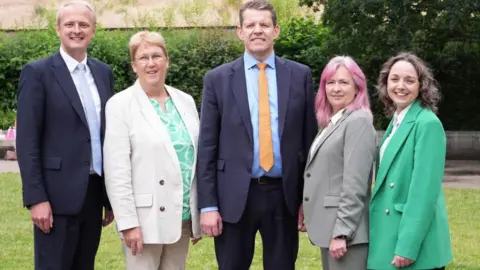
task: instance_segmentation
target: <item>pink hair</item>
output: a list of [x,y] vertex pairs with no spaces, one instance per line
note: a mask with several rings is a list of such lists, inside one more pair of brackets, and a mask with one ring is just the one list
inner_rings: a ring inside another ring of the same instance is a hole
[[371,116],[370,104],[367,90],[366,79],[364,74],[356,62],[350,56],[336,56],[330,60],[324,69],[321,75],[320,84],[316,97],[315,104],[316,116],[318,124],[321,128],[327,126],[333,114],[333,110],[327,99],[325,86],[327,81],[334,75],[339,66],[343,66],[350,72],[353,78],[357,91],[355,98],[351,104],[347,106],[346,111],[353,111],[361,108]]

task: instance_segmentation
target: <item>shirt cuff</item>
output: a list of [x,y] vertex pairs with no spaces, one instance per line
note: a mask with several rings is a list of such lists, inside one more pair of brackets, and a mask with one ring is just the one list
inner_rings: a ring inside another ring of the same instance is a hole
[[203,208],[201,209],[201,213],[213,211],[218,211],[218,207],[214,206],[210,207]]

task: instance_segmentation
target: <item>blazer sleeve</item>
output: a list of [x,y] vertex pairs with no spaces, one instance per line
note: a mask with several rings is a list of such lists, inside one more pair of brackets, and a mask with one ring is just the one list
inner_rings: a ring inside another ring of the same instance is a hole
[[18,161],[23,187],[23,200],[24,206],[29,207],[35,204],[49,200],[46,191],[42,168],[42,151],[41,146],[44,124],[45,96],[45,91],[40,72],[33,64],[27,64],[21,71],[19,82],[19,87],[17,99],[17,129],[16,148]]
[[105,112],[106,116],[106,126],[104,146],[104,161],[105,181],[106,191],[113,210],[119,232],[121,231],[139,226],[139,223],[133,194],[130,156],[131,152],[131,148],[129,132],[129,125],[127,119],[128,114],[124,105],[119,102],[121,100],[110,99],[107,103]]
[[316,119],[315,110],[315,98],[311,70],[308,68],[306,76],[305,88],[306,92],[305,116],[304,119],[304,147],[303,145],[304,153],[303,152],[305,163],[308,155],[308,152],[316,136],[318,131],[318,127]]
[[345,132],[343,178],[342,188],[337,216],[334,227],[332,238],[344,235],[349,239],[353,238],[360,221],[362,215],[366,206],[365,203],[369,191],[370,175],[372,168],[376,147],[375,143],[376,139],[376,134],[370,119],[366,117],[359,117],[347,123]]
[[[303,135],[303,142],[302,161],[303,166],[306,166],[306,162],[308,157],[309,150],[315,138],[318,131],[318,127],[316,119],[315,110],[315,97],[313,85],[313,81],[311,72],[310,68],[307,67],[305,82],[306,102],[305,106],[304,119],[303,128],[304,126]],[[303,197],[303,192],[304,180],[303,175],[299,178],[300,185],[299,192],[299,198],[302,199]],[[301,168],[300,172],[303,174],[305,168]]]
[[[111,68],[108,69],[109,87],[109,99],[114,93],[114,80],[113,73]],[[104,202],[104,206],[106,210],[112,210],[111,204],[109,200],[108,195],[106,191],[105,182],[104,183]]]
[[395,254],[415,261],[417,257],[423,241],[427,235],[429,227],[427,224],[431,224],[436,208],[437,202],[442,186],[442,181],[444,172],[446,152],[446,137],[445,132],[441,123],[438,119],[417,123],[417,127],[415,133],[415,144],[413,161],[414,165],[407,200],[403,208],[403,212],[399,226],[399,230]]
[[[204,84],[200,117],[200,124],[198,148],[197,176],[198,206],[201,210],[203,208],[218,207],[216,166],[218,153],[218,146],[220,127],[220,115],[216,95],[212,83],[211,73],[208,73],[204,79]],[[210,209],[214,210],[217,208],[212,208]]]

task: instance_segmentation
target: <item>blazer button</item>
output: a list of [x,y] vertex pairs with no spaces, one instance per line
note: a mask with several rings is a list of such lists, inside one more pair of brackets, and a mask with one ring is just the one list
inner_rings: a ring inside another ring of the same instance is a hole
[[90,142],[90,138],[86,138],[86,142],[89,143]]
[[311,175],[310,173],[307,173],[306,176],[307,177],[309,178]]
[[386,209],[385,212],[386,215],[389,215],[389,209]]
[[395,184],[394,186],[394,183],[390,183],[390,188],[394,188]]
[[164,180],[160,180],[159,183],[160,185],[164,185],[165,181]]
[[164,212],[165,211],[165,207],[163,206],[161,206],[160,209],[161,212]]
[[90,165],[90,162],[89,161],[85,161],[86,166],[87,165]]
[[305,197],[304,200],[306,202],[308,202],[309,201],[309,197]]

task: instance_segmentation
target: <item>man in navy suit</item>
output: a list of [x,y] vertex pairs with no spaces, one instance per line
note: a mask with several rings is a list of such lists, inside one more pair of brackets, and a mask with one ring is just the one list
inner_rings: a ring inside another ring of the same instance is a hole
[[272,4],[264,0],[254,0],[244,4],[240,11],[240,25],[237,29],[237,35],[245,44],[245,53],[239,59],[216,68],[206,74],[204,81],[197,168],[198,190],[198,202],[201,209],[201,229],[207,235],[215,237],[215,248],[219,270],[249,269],[254,254],[255,236],[259,230],[263,241],[263,263],[266,270],[294,269],[298,250],[298,229],[303,226],[303,218],[300,209],[303,187],[303,174],[308,151],[317,131],[314,109],[314,97],[311,71],[307,66],[278,57],[274,54],[273,43],[280,31],[276,21],[276,13]]
[[[76,269],[83,270],[94,269],[94,263],[102,228],[113,221],[113,216],[104,187],[102,156],[102,144],[105,124],[104,111],[105,102],[113,95],[113,76],[111,68],[106,64],[87,57],[87,48],[95,32],[95,14],[91,6],[86,2],[77,0],[67,3],[58,10],[56,30],[61,42],[61,47],[58,53],[27,64],[21,71],[18,96],[17,129],[17,152],[23,187],[23,203],[30,211],[34,227],[34,239],[35,269],[63,270]],[[103,217],[104,206],[106,211]]]

